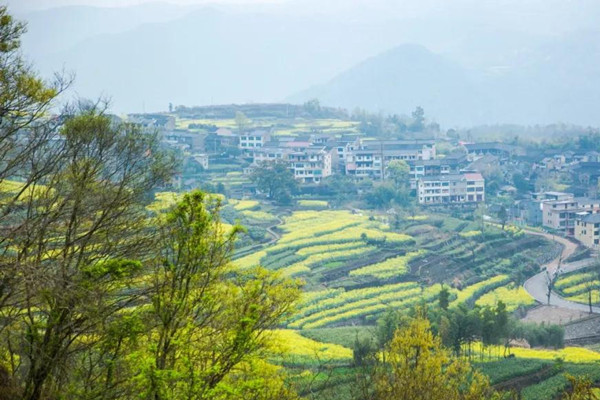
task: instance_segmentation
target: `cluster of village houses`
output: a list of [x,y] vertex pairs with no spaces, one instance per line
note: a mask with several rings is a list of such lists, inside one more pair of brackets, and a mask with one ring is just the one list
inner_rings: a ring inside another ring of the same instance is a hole
[[[485,202],[485,180],[481,172],[489,162],[503,164],[517,156],[525,156],[518,146],[498,142],[486,143],[464,143],[462,151],[438,157],[436,150],[436,141],[432,139],[394,140],[381,140],[353,134],[338,135],[319,133],[300,135],[273,135],[269,129],[255,129],[239,134],[223,127],[206,134],[175,129],[174,124],[163,130],[162,137],[164,143],[183,150],[191,160],[204,169],[208,169],[211,157],[224,151],[236,149],[238,156],[247,161],[244,171],[247,175],[263,161],[284,160],[299,183],[317,185],[332,174],[344,174],[359,180],[368,179],[379,181],[387,180],[387,167],[393,160],[403,160],[409,165],[410,188],[415,190],[418,203],[422,205],[447,205],[474,204]],[[563,235],[574,237],[590,248],[600,248],[600,201],[567,193],[548,191],[531,194],[530,198],[520,201],[511,209],[513,217],[534,226],[542,226]],[[543,157],[533,163],[533,169],[559,171],[569,167],[585,185],[597,186],[600,175],[600,154],[591,151],[584,154],[575,154],[571,152]],[[505,190],[515,190],[510,186]]]
[[[440,158],[437,157],[435,140],[426,139],[408,140],[374,140],[351,134],[339,136],[315,133],[305,136],[273,136],[270,132],[263,130],[255,130],[247,133],[235,134],[230,130],[222,128],[204,138],[204,144],[192,143],[198,139],[197,134],[169,133],[165,135],[165,140],[175,143],[185,143],[189,150],[203,148],[207,150],[235,146],[250,164],[243,171],[248,174],[259,164],[266,161],[283,160],[287,162],[295,178],[302,184],[319,184],[326,178],[334,174],[344,174],[359,180],[368,178],[377,181],[386,180],[388,163],[397,160],[405,161],[410,168],[410,187],[417,191],[419,204],[430,204],[476,203],[485,201],[485,181],[480,173],[467,168],[469,163],[466,155],[461,153]],[[203,167],[208,167],[209,157],[208,153],[192,153],[192,157],[200,161]]]

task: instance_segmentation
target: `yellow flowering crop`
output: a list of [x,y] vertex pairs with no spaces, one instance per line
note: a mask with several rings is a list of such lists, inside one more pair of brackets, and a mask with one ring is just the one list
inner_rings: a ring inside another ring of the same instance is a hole
[[574,285],[594,279],[597,275],[593,272],[580,272],[582,273],[577,273],[562,277],[561,276],[554,286],[558,289],[561,289],[574,286]]
[[463,232],[459,233],[459,235],[466,238],[478,236],[482,234],[483,233],[479,230],[473,230],[471,231]]
[[475,284],[469,286],[457,292],[457,297],[454,302],[457,304],[463,303],[469,299],[477,292],[489,286],[508,282],[510,278],[506,275],[502,274]]
[[245,217],[253,220],[267,222],[276,220],[275,216],[269,213],[262,211],[246,210],[244,210],[240,213]]
[[295,254],[304,255],[309,255],[322,253],[326,252],[330,252],[347,249],[353,249],[359,247],[364,247],[365,243],[357,241],[353,242],[334,244],[330,244],[311,246],[304,247],[298,250]]
[[[585,303],[587,304],[589,300],[589,295],[588,291],[574,295],[568,296],[566,296],[566,299],[572,301],[576,302]],[[600,291],[597,289],[592,289],[591,291],[591,295],[592,303],[596,303],[600,302]]]
[[[402,283],[392,284],[375,287],[371,287],[346,291],[343,289],[330,289],[323,291],[306,293],[302,303],[296,315],[296,318],[316,313],[321,311],[339,307],[344,304],[363,300],[379,296],[390,292],[395,293],[402,292],[409,289],[418,288],[417,282],[404,282]],[[335,295],[329,295],[333,291]]]
[[378,310],[383,310],[391,304],[396,304],[399,302],[419,296],[422,292],[420,287],[416,287],[402,291],[387,293],[374,297],[345,304],[339,307],[319,312],[294,322],[293,326],[301,326],[307,328],[313,328],[320,327],[335,321],[339,321],[357,316],[366,315],[364,311],[374,307]]
[[405,296],[398,294],[396,300],[388,299],[382,299],[382,302],[366,301],[363,303],[357,302],[356,306],[359,307],[347,311],[339,312],[340,310],[330,316],[321,316],[313,322],[307,323],[301,327],[307,329],[322,327],[331,324],[340,322],[349,319],[372,316],[383,312],[388,309],[398,309],[410,307],[420,301],[430,301],[437,296],[440,288],[434,287],[430,287],[424,290],[416,289],[410,289],[404,292]]
[[248,210],[250,210],[259,206],[259,202],[254,200],[236,200],[238,201],[229,200],[230,202],[234,204],[234,208],[239,211]]
[[369,265],[349,272],[351,276],[356,276],[369,275],[384,279],[404,274],[408,269],[408,263],[415,258],[425,253],[424,249],[414,252],[410,252],[403,256],[394,257],[378,263]]
[[344,293],[344,289],[340,288],[335,289],[327,289],[316,291],[302,292],[302,305],[305,306],[313,302],[336,296]]
[[298,205],[305,207],[321,207],[325,208],[328,206],[328,202],[324,200],[298,200]]
[[[553,360],[559,357],[569,363],[587,363],[600,361],[600,353],[585,348],[577,347],[564,347],[566,348],[556,350],[544,349],[510,348],[510,351],[518,358],[522,358],[548,360]],[[501,346],[493,346],[492,352],[502,353],[504,348]]]
[[305,299],[293,321],[288,326],[295,328],[313,326],[311,327],[323,326],[330,320],[338,315],[342,315],[342,320],[350,315],[364,315],[364,311],[365,307],[377,305],[383,305],[381,309],[385,309],[386,305],[392,303],[412,297],[421,295],[422,291],[416,282],[407,282],[401,283],[353,290],[341,293],[337,292],[332,296],[327,296],[326,293],[320,292],[322,297],[315,296],[313,299]]
[[352,350],[337,344],[325,343],[319,342],[302,336],[297,331],[286,329],[279,329],[268,332],[269,340],[279,352],[288,354],[292,357],[311,358],[332,361],[340,361],[349,360],[353,357]]
[[256,252],[232,261],[234,265],[241,269],[247,269],[256,266],[260,265],[260,260],[267,255],[266,251],[262,250]]
[[496,305],[499,300],[503,301],[506,305],[508,311],[512,311],[523,305],[530,305],[535,303],[535,301],[522,286],[516,287],[512,284],[499,287],[485,294],[478,299],[475,304],[482,306],[488,306],[492,307]]
[[351,249],[344,249],[336,251],[315,253],[309,256],[305,259],[299,262],[282,269],[284,275],[290,276],[299,274],[300,273],[310,271],[310,266],[319,263],[325,263],[330,260],[340,259],[363,255],[376,250],[375,246],[362,246],[362,247]]
[[149,205],[147,207],[148,210],[158,213],[164,211],[175,205],[182,198],[182,194],[180,194],[173,192],[159,192],[155,194],[155,200]]
[[594,288],[598,287],[599,282],[596,280],[588,280],[590,281],[580,283],[573,286],[570,286],[563,289],[562,292],[567,295],[574,295],[578,293],[579,292],[587,292],[590,288]]

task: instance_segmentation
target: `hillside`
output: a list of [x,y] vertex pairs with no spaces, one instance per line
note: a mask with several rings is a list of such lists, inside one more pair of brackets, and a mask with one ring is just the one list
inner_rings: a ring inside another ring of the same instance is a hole
[[[296,313],[283,328],[273,332],[273,340],[285,342],[290,354],[272,361],[286,367],[298,386],[300,394],[310,398],[354,399],[360,386],[357,382],[362,370],[354,365],[353,354],[357,341],[375,342],[379,326],[375,323],[391,309],[406,311],[423,302],[435,306],[441,283],[450,288],[450,303],[453,307],[462,304],[494,307],[501,299],[510,311],[531,307],[536,303],[523,289],[513,283],[520,273],[527,275],[537,270],[537,266],[557,256],[561,250],[556,244],[540,236],[528,235],[514,227],[504,231],[488,225],[482,234],[476,222],[432,214],[395,217],[357,213],[340,210],[328,210],[326,202],[302,200],[277,229],[281,238],[233,260],[236,267],[244,269],[259,263],[286,276],[298,277],[304,281],[304,295]],[[595,380],[599,378],[597,367],[600,356],[597,352],[582,348],[568,347],[556,350],[545,349],[511,348],[512,358],[504,358],[504,346],[495,346],[482,350],[478,343],[469,357],[477,368],[487,375],[497,390],[519,390],[523,399],[533,400],[557,397],[568,385],[567,374],[586,375]],[[259,204],[235,204],[236,209],[259,209]]]
[[[212,7],[203,7],[175,20],[140,24],[122,32],[108,32],[88,36],[67,48],[57,48],[51,55],[32,52],[31,56],[45,75],[64,68],[77,74],[74,89],[84,96],[97,96],[104,93],[114,98],[114,107],[121,111],[165,110],[169,102],[188,105],[275,101],[333,75],[367,55],[383,50],[387,44],[376,44],[373,38],[361,40],[360,36],[369,31],[370,25],[353,32],[348,23],[330,21],[326,18],[310,18],[291,15],[275,15],[258,11],[232,12]],[[294,78],[290,80],[290,71],[295,71]],[[380,29],[389,32],[389,25]]]
[[468,68],[449,57],[436,54],[420,46],[407,45],[399,46],[364,61],[348,69],[327,82],[290,96],[287,100],[299,102],[318,97],[324,104],[341,106],[351,109],[359,107],[374,111],[396,112],[405,113],[419,104],[436,120],[446,124],[458,124],[462,125],[511,122],[525,124],[535,124],[541,121],[556,122],[577,121],[583,124],[596,124],[600,121],[590,113],[588,105],[600,102],[600,76],[597,71],[589,67],[596,64],[600,58],[599,32],[573,32],[557,40],[544,40],[534,44],[525,44],[509,56],[497,59],[500,64]]
[[373,324],[378,316],[390,307],[406,309],[422,301],[431,301],[436,298],[441,283],[452,286],[452,298],[456,303],[493,304],[501,297],[511,310],[533,303],[533,299],[512,284],[520,274],[533,274],[538,265],[554,257],[558,251],[556,245],[542,237],[526,235],[518,231],[503,232],[490,226],[483,234],[474,222],[432,215],[408,216],[392,221],[344,211],[296,211],[285,219],[281,228],[282,237],[277,242],[233,261],[236,265],[245,268],[260,264],[270,269],[281,271],[284,275],[298,277],[305,281],[305,298],[298,312],[287,325],[291,328],[312,328],[345,325]]
[[358,107],[376,111],[383,110],[398,112],[406,112],[413,109],[417,105],[424,107],[428,114],[442,121],[468,121],[477,116],[467,111],[469,106],[479,95],[476,81],[473,74],[447,58],[433,53],[424,47],[415,45],[402,45],[368,59],[345,71],[327,83],[310,89],[290,97],[290,101],[301,102],[311,98],[318,98],[325,104],[336,104],[351,109]]

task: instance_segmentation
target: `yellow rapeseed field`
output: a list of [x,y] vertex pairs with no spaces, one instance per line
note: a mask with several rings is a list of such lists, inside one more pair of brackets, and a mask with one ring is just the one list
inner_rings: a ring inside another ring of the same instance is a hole
[[[553,360],[557,358],[562,358],[565,362],[574,363],[587,363],[600,361],[600,353],[581,347],[564,347],[566,348],[556,350],[544,349],[510,348],[510,352],[514,354],[518,358],[523,358],[547,360]],[[497,354],[502,354],[505,349],[501,346],[495,346],[491,351]]]
[[271,222],[276,220],[275,216],[269,213],[262,211],[257,211],[246,209],[240,212],[246,218],[261,222]]
[[413,252],[410,252],[403,256],[393,257],[379,263],[373,264],[351,271],[349,275],[354,276],[369,275],[384,279],[404,274],[408,271],[408,263],[415,258],[425,253],[424,249]]
[[457,297],[454,303],[459,304],[464,302],[469,299],[477,292],[485,288],[496,284],[505,283],[509,281],[509,276],[502,274],[494,277],[477,283],[469,286],[457,292]]
[[328,206],[328,202],[324,200],[298,200],[298,205],[304,207],[320,207],[325,208]]
[[459,233],[459,235],[466,238],[478,236],[482,234],[483,233],[479,230],[473,230],[471,231],[463,232]]
[[328,261],[331,260],[362,256],[377,249],[373,246],[363,246],[352,249],[344,249],[336,251],[315,253],[309,256],[305,259],[282,269],[284,275],[291,276],[310,271],[310,266],[318,263],[323,264]]
[[248,210],[254,209],[255,208],[259,206],[259,202],[255,200],[234,200],[230,199],[229,202],[234,205],[234,208],[239,211]]
[[508,285],[499,287],[483,295],[476,301],[476,305],[494,307],[500,299],[502,301],[506,304],[508,311],[513,311],[520,306],[530,305],[535,303],[535,301],[522,286],[515,287],[513,283]]
[[283,353],[286,353],[293,357],[307,358],[311,358],[332,361],[339,361],[350,360],[353,355],[352,350],[337,344],[325,343],[320,342],[304,337],[294,330],[284,329],[273,330],[268,333],[269,339],[275,348]]

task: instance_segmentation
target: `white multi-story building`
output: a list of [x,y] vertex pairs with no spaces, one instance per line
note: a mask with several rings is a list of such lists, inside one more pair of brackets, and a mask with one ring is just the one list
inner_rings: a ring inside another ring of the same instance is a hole
[[295,151],[288,154],[287,158],[290,163],[290,167],[293,171],[295,178],[303,183],[320,183],[322,179],[332,175],[332,151],[323,146],[323,147],[318,146],[305,149],[301,151]]
[[466,166],[467,162],[467,158],[465,154],[452,154],[440,159],[420,160],[408,161],[409,168],[410,184],[411,189],[415,190],[417,187],[417,181],[420,177],[451,174],[455,174],[459,173],[462,167]]
[[345,172],[345,168],[346,160],[348,155],[356,150],[360,147],[361,143],[360,137],[356,135],[341,135],[343,136],[333,144],[334,150],[337,156],[338,163],[337,168],[337,170]]
[[[284,160],[289,163],[289,167],[296,179],[303,183],[320,183],[322,179],[332,175],[332,164],[336,158],[331,149],[325,146],[315,145],[311,146],[310,143],[298,142],[286,142],[282,143],[269,143],[261,148],[256,148],[247,152],[253,159],[252,165],[278,160]],[[253,170],[251,165],[247,172]]]
[[365,178],[382,179],[385,175],[385,170],[390,162],[396,160],[412,161],[417,160],[431,160],[436,158],[436,153],[435,142],[432,140],[414,140],[410,141],[398,140],[390,141],[366,141],[361,144],[359,148],[352,150],[346,152],[346,160],[345,164],[346,174],[360,178]]
[[265,146],[260,148],[256,148],[247,152],[252,157],[253,163],[258,163],[266,161],[272,161],[285,158],[289,150],[285,148],[274,146],[268,144]]
[[419,204],[428,205],[461,204],[483,202],[485,201],[485,181],[483,177],[480,173],[465,173],[461,174],[450,174],[431,176],[422,176],[417,179],[417,196]]
[[271,136],[269,132],[263,131],[252,131],[254,132],[245,133],[240,136],[239,145],[240,149],[244,150],[263,147],[270,140]]

